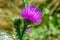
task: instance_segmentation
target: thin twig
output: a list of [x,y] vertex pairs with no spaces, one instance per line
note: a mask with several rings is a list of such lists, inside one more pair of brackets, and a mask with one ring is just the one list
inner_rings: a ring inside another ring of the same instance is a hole
[[60,6],[59,8],[55,11],[59,11],[60,10]]
[[53,3],[54,5],[57,1],[58,0],[53,0],[49,5],[48,3],[47,8],[51,8],[52,5],[53,7]]
[[51,10],[50,15],[52,15],[55,10],[59,5],[59,2],[57,2],[53,8]]

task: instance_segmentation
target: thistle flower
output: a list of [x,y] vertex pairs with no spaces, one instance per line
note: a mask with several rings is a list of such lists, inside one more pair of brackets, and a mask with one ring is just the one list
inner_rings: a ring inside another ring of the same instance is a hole
[[22,11],[22,15],[24,19],[28,20],[33,23],[36,24],[37,24],[41,23],[43,15],[42,17],[42,15],[41,11],[37,8],[33,6],[29,6],[27,7]]
[[27,30],[28,34],[32,34],[32,30],[30,29]]

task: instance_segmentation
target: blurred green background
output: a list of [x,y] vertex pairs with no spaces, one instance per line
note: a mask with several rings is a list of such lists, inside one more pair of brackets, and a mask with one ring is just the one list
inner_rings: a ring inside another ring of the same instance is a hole
[[[40,10],[42,11],[43,14],[43,20],[42,20],[42,23],[38,25],[28,25],[28,27],[30,27],[31,30],[32,30],[32,34],[31,35],[28,34],[26,30],[26,33],[25,33],[23,38],[24,40],[60,40],[60,0],[30,0],[31,5],[35,6],[41,9]],[[14,17],[19,16],[21,19],[22,20],[22,24],[20,26],[22,30],[23,27],[24,25],[23,19],[22,16],[20,15],[23,8],[24,8],[24,3],[23,3],[23,0],[0,0],[0,34],[3,32],[7,33],[9,35],[13,38],[13,40],[18,40],[16,39],[16,33],[13,25],[13,21],[12,21]],[[0,40],[3,40],[2,37],[0,37]],[[27,29],[28,30],[28,29]],[[0,35],[1,36],[1,35]],[[14,35],[14,36],[13,36]]]

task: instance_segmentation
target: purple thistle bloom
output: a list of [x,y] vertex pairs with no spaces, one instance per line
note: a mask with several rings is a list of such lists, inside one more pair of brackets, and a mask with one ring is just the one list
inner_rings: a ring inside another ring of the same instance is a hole
[[30,7],[26,7],[22,12],[22,15],[24,19],[28,20],[33,23],[36,24],[37,24],[41,23],[43,15],[42,17],[42,15],[41,11],[37,8],[33,6],[28,6]]
[[33,32],[31,31],[33,30],[29,29],[27,30],[28,34],[31,34]]

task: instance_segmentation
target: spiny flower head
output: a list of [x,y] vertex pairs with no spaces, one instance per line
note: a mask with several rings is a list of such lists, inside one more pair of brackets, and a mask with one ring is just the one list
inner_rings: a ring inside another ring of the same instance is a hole
[[40,24],[42,20],[43,15],[42,14],[41,9],[40,11],[37,7],[31,6],[27,6],[29,7],[24,8],[22,12],[22,15],[24,19],[28,20],[33,23],[36,24]]

